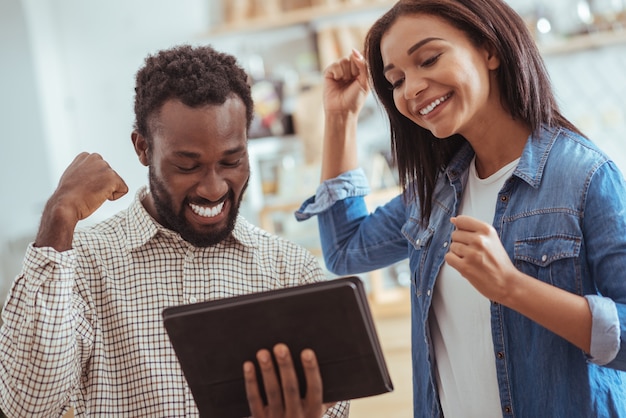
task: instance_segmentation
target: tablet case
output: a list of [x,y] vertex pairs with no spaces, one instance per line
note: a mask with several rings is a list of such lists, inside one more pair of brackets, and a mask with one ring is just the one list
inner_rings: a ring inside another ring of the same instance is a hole
[[[305,285],[192,304],[166,308],[162,313],[164,324],[196,403],[202,417],[233,418],[248,417],[250,413],[246,397],[242,366],[246,360],[253,360],[256,366],[256,352],[262,348],[271,349],[278,342],[286,343],[291,351],[302,393],[305,393],[305,381],[299,354],[305,348],[314,349],[318,360],[323,386],[323,401],[327,403],[376,395],[392,391],[393,387],[378,339],[362,282],[357,276],[339,278]],[[265,399],[258,364],[257,369],[262,395]]]

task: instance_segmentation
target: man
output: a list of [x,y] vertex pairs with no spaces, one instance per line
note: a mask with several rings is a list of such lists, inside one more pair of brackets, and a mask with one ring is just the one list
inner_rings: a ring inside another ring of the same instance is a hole
[[[148,57],[136,76],[135,125],[131,138],[140,162],[149,168],[149,188],[141,188],[128,209],[90,228],[76,228],[79,221],[87,218],[107,200],[116,200],[129,191],[123,179],[97,154],[82,153],[69,165],[45,207],[36,239],[27,249],[23,269],[13,285],[3,313],[4,324],[0,331],[0,408],[13,417],[58,417],[72,406],[76,417],[187,417],[199,415],[162,323],[161,314],[164,307],[302,284],[325,278],[316,260],[304,249],[252,226],[237,213],[250,175],[246,136],[254,113],[247,77],[234,58],[208,47],[180,46]],[[246,363],[245,376],[251,410],[257,416],[322,416],[324,410],[321,401],[321,381],[313,352],[303,352],[309,385],[305,401],[279,387],[267,349],[257,355],[268,391],[274,393],[267,408],[261,404],[255,377]],[[281,344],[274,349],[284,387],[295,379],[288,348]],[[347,403],[337,403],[325,413],[330,417],[347,416]]]

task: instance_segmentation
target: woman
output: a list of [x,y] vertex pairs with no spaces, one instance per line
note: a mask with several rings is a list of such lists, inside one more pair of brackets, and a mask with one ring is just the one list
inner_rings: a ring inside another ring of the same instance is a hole
[[[374,24],[365,40],[365,60],[358,52],[329,66],[325,72],[325,132],[322,174],[323,183],[297,214],[301,220],[317,214],[327,268],[338,274],[354,274],[381,268],[408,257],[411,270],[414,413],[416,417],[609,417],[626,416],[626,294],[626,186],[617,166],[560,113],[538,50],[522,19],[502,0],[401,0]],[[392,145],[404,193],[369,215],[362,198],[369,188],[357,165],[356,138],[357,117],[368,92],[368,68],[374,91],[389,116]]]

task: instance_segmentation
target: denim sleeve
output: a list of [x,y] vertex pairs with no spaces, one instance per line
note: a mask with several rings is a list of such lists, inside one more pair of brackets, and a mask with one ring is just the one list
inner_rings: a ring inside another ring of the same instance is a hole
[[295,216],[298,221],[306,220],[327,210],[336,202],[351,197],[364,196],[369,194],[370,190],[366,176],[363,170],[360,168],[343,173],[337,177],[325,181],[318,186],[315,196],[308,198],[295,213]]
[[585,295],[587,300],[592,314],[592,328],[590,361],[599,365],[605,365],[612,361],[616,356],[620,348],[620,324],[616,305],[611,299],[595,295]]
[[590,361],[596,364],[620,370],[626,370],[626,198],[626,183],[623,175],[613,162],[609,161],[599,165],[588,180],[588,186],[585,198],[583,222],[587,260],[594,292],[588,292],[591,296],[587,296],[592,314],[592,335]]

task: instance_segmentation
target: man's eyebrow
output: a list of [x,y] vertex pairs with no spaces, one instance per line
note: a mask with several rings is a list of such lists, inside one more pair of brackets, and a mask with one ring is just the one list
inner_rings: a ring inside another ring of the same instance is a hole
[[243,152],[244,152],[247,150],[247,146],[237,146],[239,147],[232,148],[224,151],[225,156],[226,155],[230,155],[237,154]]
[[[201,157],[201,154],[196,152],[188,151],[176,151],[174,154],[177,156],[185,158],[197,159]],[[240,153],[246,151],[247,146],[239,146],[234,148],[228,149],[223,152],[224,155],[232,155]]]
[[199,158],[200,156],[200,154],[195,152],[185,151],[176,151],[174,154],[177,156],[185,158]]
[[[425,45],[426,44],[433,41],[442,40],[442,38],[433,37],[429,37],[422,40],[416,43],[410,47],[407,51],[407,55],[410,55],[418,49]],[[394,68],[394,64],[389,64],[383,68],[383,74],[388,71]]]

